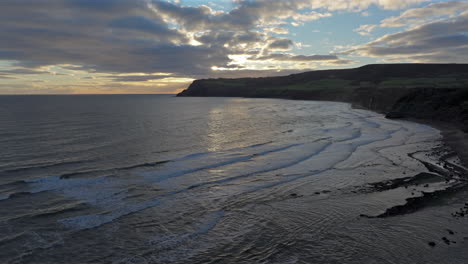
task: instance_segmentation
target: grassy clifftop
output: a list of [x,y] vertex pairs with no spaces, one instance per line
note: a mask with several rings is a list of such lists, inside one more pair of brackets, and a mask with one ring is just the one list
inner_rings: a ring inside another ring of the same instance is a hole
[[190,87],[178,95],[183,96],[236,96],[253,97],[260,96],[270,97],[274,96],[283,97],[293,96],[296,91],[313,93],[324,90],[339,90],[343,92],[349,90],[353,91],[357,89],[388,89],[403,88],[407,89],[418,88],[461,88],[468,87],[468,64],[380,64],[376,65],[367,65],[362,67],[351,69],[314,71],[278,77],[223,79],[207,79],[194,81]]

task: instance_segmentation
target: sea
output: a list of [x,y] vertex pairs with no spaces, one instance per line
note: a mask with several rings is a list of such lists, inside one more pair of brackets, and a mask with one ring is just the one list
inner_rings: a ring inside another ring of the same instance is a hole
[[457,171],[462,166],[455,154],[442,143],[440,131],[427,125],[401,120],[389,120],[380,114],[352,107],[345,103],[272,99],[176,97],[172,95],[27,95],[21,96],[0,96],[0,263],[319,263],[468,263],[468,220],[462,216],[467,195]]

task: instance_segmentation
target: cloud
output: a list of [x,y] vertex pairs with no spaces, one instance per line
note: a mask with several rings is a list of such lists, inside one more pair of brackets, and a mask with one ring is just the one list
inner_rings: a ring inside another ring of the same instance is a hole
[[270,36],[272,32],[287,33],[277,28],[269,32],[259,32],[256,27],[266,25],[274,25],[278,20],[289,19],[300,21],[310,20],[330,15],[316,12],[300,13],[299,10],[309,7],[304,1],[276,2],[258,1],[242,1],[232,10],[228,12],[214,10],[207,6],[190,7],[170,2],[138,0],[133,1],[115,0],[94,1],[88,0],[23,0],[19,5],[17,1],[7,0],[0,12],[0,30],[4,33],[0,44],[0,60],[15,60],[17,66],[34,68],[39,66],[68,64],[79,65],[88,72],[119,73],[140,73],[163,72],[191,76],[206,75],[213,66],[228,68],[232,62],[228,55],[233,54],[267,53],[271,50],[289,50],[294,43],[289,39]]
[[0,73],[0,79],[17,79],[14,77],[1,75]]
[[215,47],[221,47],[226,48],[227,46],[226,52],[233,54],[240,53],[247,53],[251,51],[258,53],[258,50],[262,48],[265,44],[264,43],[270,38],[267,34],[259,32],[251,31],[230,31],[226,30],[221,31],[212,30],[199,33],[195,35],[194,39],[200,43],[204,46]]
[[[0,9],[0,29],[3,33],[0,45],[0,59],[18,61],[17,65],[25,67],[36,67],[46,65],[68,64],[81,65],[90,71],[123,73],[130,72],[164,72],[192,74],[209,71],[211,65],[225,65],[229,62],[228,53],[223,47],[197,46],[190,45],[185,34],[176,29],[170,29],[163,19],[140,3],[142,1],[130,1],[135,3],[131,8],[127,9],[129,1],[114,1],[106,0],[105,3],[96,4],[92,1],[56,1],[49,5],[40,1],[31,1],[31,9],[25,4],[20,6],[14,4],[5,9]],[[83,13],[82,8],[91,9],[89,13]],[[112,8],[112,13],[104,12],[107,8]],[[69,7],[85,3],[78,8]],[[40,6],[37,2],[41,2],[45,6]],[[136,15],[128,16],[129,12]],[[66,16],[57,15],[66,13]]]
[[379,25],[361,25],[360,27],[354,30],[356,32],[360,34],[361,35],[366,36],[371,34],[371,32],[375,30],[378,26]]
[[367,17],[371,15],[371,13],[367,11],[365,11],[361,13],[361,16]]
[[417,25],[421,25],[444,17],[455,17],[464,11],[468,10],[468,2],[456,1],[450,1],[448,2],[434,3],[424,7],[411,9],[405,11],[398,16],[394,17],[387,18],[381,21],[380,27],[412,27]]
[[[347,65],[357,63],[353,60],[342,59],[335,55],[298,55],[283,53],[274,53],[269,55],[253,57],[248,59],[255,61],[271,61],[291,63],[301,63],[300,66],[310,67],[310,63],[319,63],[319,65],[326,66]],[[304,71],[305,69],[301,70]]]
[[337,60],[324,61],[326,62],[321,64],[324,65],[338,65],[336,66],[342,65],[346,65],[355,64],[358,62],[354,60],[343,59],[339,59]]
[[268,49],[273,50],[289,50],[293,44],[293,43],[291,40],[287,39],[277,39],[273,41],[268,45]]
[[13,75],[22,75],[39,74],[48,74],[52,73],[48,71],[38,70],[28,69],[21,68],[17,69],[5,70],[0,70],[0,74]]
[[311,69],[267,69],[259,70],[249,69],[244,70],[228,71],[225,70],[214,71],[208,76],[204,78],[235,78],[256,77],[262,77],[283,76],[303,72]]
[[70,0],[69,3],[72,6],[76,8],[92,10],[97,11],[107,12],[108,11],[115,11],[117,10],[122,11],[122,8],[128,7],[132,7],[129,5],[129,1],[123,0],[101,0],[97,1],[93,0]]
[[141,16],[134,16],[128,17],[117,18],[109,22],[109,27],[113,29],[122,29],[137,32],[144,32],[149,34],[153,36],[155,35],[165,42],[172,41],[179,41],[185,43],[187,42],[184,35],[177,31],[178,30],[169,29],[166,24],[162,21],[156,21],[153,19]]
[[307,7],[315,9],[325,9],[333,11],[339,10],[356,11],[356,12],[365,10],[371,6],[376,6],[385,9],[392,10],[405,8],[413,5],[428,1],[429,0],[336,0],[332,1],[328,0],[295,0],[296,4],[303,7]]
[[458,16],[465,11],[468,10],[468,2],[456,1],[449,1],[447,2],[443,2],[430,4],[424,7],[409,9],[403,12],[399,16],[395,16],[384,19],[378,24],[362,25],[354,31],[362,35],[370,35],[371,32],[379,28],[388,28],[403,27],[410,28],[422,25],[443,19],[453,18]]
[[273,27],[269,28],[265,28],[264,30],[268,32],[270,32],[276,34],[289,34],[289,31],[287,29],[276,27]]
[[[15,69],[1,75],[3,79],[26,74],[61,74],[60,71],[80,72],[95,75],[113,75],[117,77],[108,79],[111,83],[127,82],[166,82],[158,77],[141,77],[140,73],[151,74],[156,72],[189,78],[197,78],[219,75],[221,71],[213,71],[212,68],[227,69],[223,74],[237,76],[234,69],[240,74],[281,74],[268,68],[272,63],[256,64],[254,68],[233,59],[233,55],[261,57],[267,57],[279,67],[288,62],[309,62],[320,61],[332,64],[345,64],[351,61],[328,55],[273,55],[272,52],[292,50],[294,44],[287,34],[286,25],[299,25],[306,22],[333,16],[338,11],[360,12],[373,5],[385,9],[401,8],[420,3],[425,0],[299,0],[281,1],[259,0],[233,0],[231,10],[216,10],[207,5],[185,6],[176,1],[145,0],[3,0],[0,9],[0,30],[2,37],[0,44],[0,61],[10,61]],[[463,38],[439,39],[445,43],[455,43],[464,42]],[[60,68],[59,71],[38,73],[47,66]],[[309,65],[290,64],[291,70],[302,70]],[[79,80],[90,82],[90,79],[79,78]],[[82,86],[76,85],[75,88],[83,90]],[[284,35],[280,39],[275,34]],[[120,74],[129,74],[125,78]]]
[[265,56],[256,57],[255,60],[268,60],[287,61],[326,61],[339,60],[339,58],[335,55],[297,55],[280,53],[275,53],[277,54],[272,54]]
[[113,75],[108,75],[110,76],[106,76],[106,78],[110,78],[112,81],[119,82],[142,82],[156,80],[160,80],[165,79],[169,77],[173,78],[178,76],[158,75],[127,75],[123,76]]
[[428,62],[466,63],[468,60],[468,10],[454,17],[438,20],[393,34],[388,34],[375,40],[348,50],[343,54],[354,54],[364,56],[375,57],[393,61]]

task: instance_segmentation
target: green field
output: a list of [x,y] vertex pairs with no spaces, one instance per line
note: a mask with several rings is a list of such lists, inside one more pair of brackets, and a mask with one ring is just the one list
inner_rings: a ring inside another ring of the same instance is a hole
[[276,92],[288,90],[299,91],[307,91],[321,89],[338,89],[349,88],[353,89],[358,88],[430,88],[459,88],[468,87],[468,78],[464,78],[453,76],[441,76],[443,77],[431,78],[390,78],[386,80],[373,82],[367,81],[360,81],[340,79],[323,79],[304,82],[298,82],[286,84],[277,84],[275,83],[267,84],[260,82],[254,82],[250,79],[215,79],[210,80],[210,85],[215,87],[217,86],[230,87],[232,88],[237,87],[254,86],[262,92],[268,90],[272,92]]
[[418,87],[422,88],[426,87],[437,88],[460,88],[468,86],[468,78],[460,78],[449,76],[443,76],[445,77],[431,78],[392,78],[388,80],[382,81],[378,86],[382,88],[391,87],[403,87],[414,88]]

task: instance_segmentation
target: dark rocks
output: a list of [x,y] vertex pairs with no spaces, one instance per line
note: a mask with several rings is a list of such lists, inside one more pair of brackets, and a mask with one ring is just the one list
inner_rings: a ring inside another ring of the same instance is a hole
[[375,218],[375,217],[364,214],[360,214],[359,217],[366,218]]
[[[332,192],[329,190],[324,190],[322,191],[317,191],[313,193],[317,195],[323,194],[326,194]],[[351,191],[351,192],[356,193],[355,191]]]
[[442,237],[442,239],[445,244],[450,245],[450,241],[445,237]]
[[292,198],[298,198],[303,196],[304,195],[299,195],[295,193],[291,193],[290,196]]
[[[446,237],[442,237],[441,240],[447,245],[451,245],[449,244],[455,243],[453,244],[457,243],[456,241],[452,241],[450,240]],[[432,247],[435,247],[436,245],[437,244],[433,241],[430,241],[429,243],[428,241],[428,245]],[[445,229],[449,232],[450,235],[454,235],[456,233],[449,229]]]
[[404,113],[395,111],[394,111],[387,113],[385,116],[385,118],[390,119],[397,119],[404,118],[406,117]]
[[457,211],[453,213],[452,214],[453,217],[460,218],[466,216],[464,215],[468,215],[468,203],[465,203],[464,207],[461,208]]
[[368,184],[371,188],[377,191],[382,191],[394,189],[401,187],[403,187],[406,189],[411,188],[412,193],[418,190],[414,187],[429,181],[432,182],[436,182],[440,180],[439,174],[422,172],[416,175],[408,177],[399,178],[372,183]]

